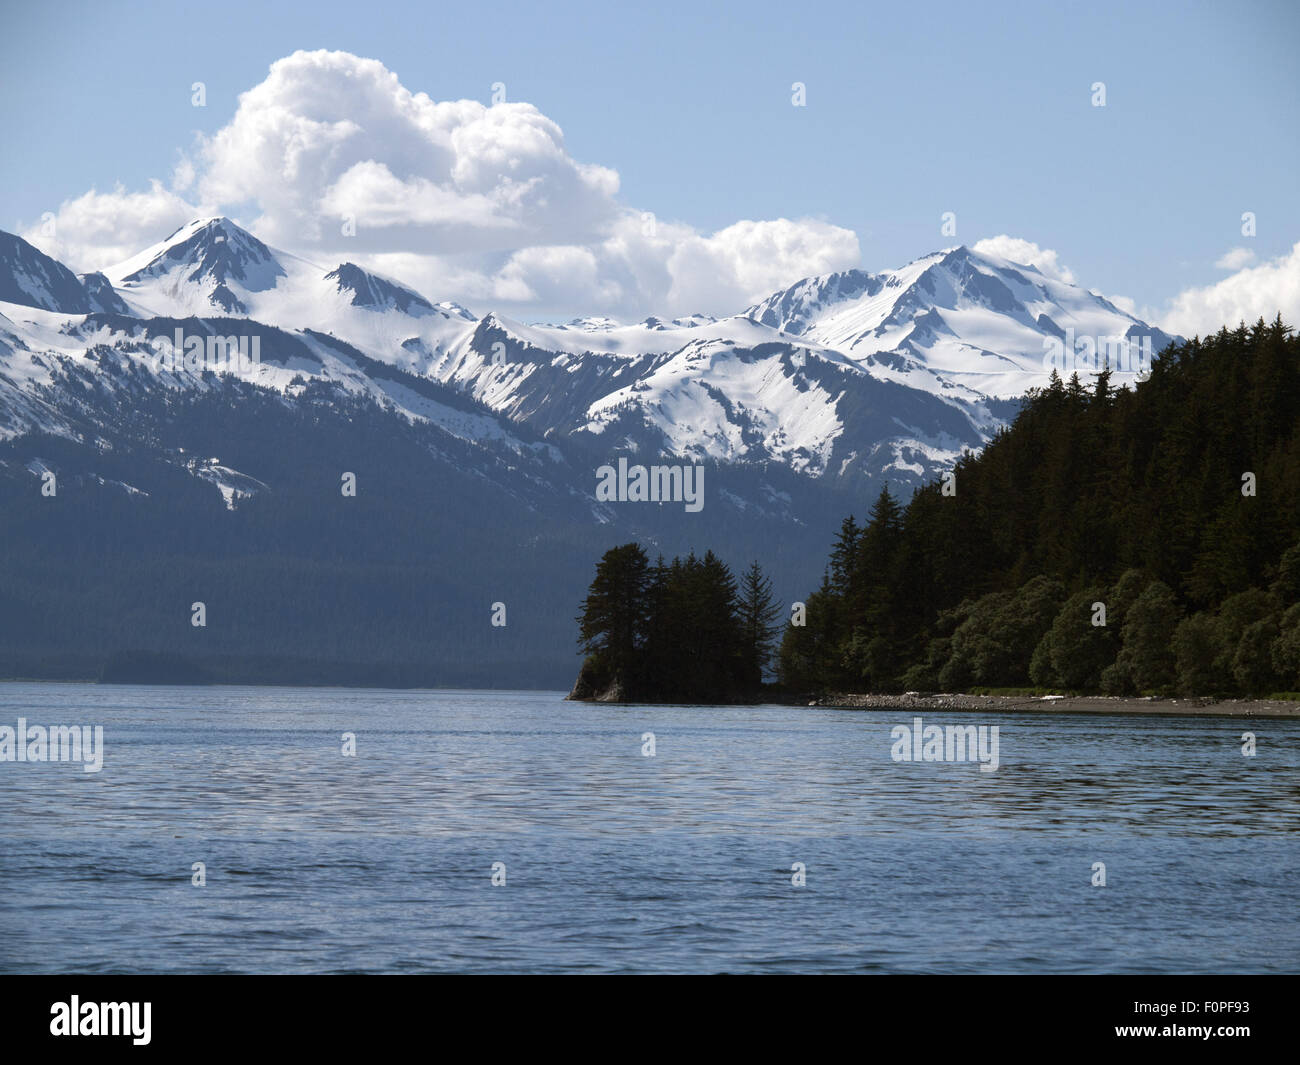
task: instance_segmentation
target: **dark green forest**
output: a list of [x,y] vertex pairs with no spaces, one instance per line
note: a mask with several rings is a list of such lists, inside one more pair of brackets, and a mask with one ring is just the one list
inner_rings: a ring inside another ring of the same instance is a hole
[[807,598],[806,625],[787,627],[779,656],[781,680],[792,689],[895,692],[1020,687],[1103,694],[1261,695],[1300,690],[1300,342],[1279,319],[1168,347],[1136,389],[1112,389],[1109,371],[1030,391],[1018,417],[977,456],[966,454],[948,480],[921,487],[905,507],[883,489],[862,525],[845,518],[834,544],[821,586]]

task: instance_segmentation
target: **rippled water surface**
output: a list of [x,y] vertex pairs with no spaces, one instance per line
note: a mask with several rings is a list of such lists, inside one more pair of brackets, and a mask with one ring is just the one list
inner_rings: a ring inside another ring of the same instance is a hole
[[[1300,969],[1300,923],[1295,918],[1300,822],[1300,721],[976,714],[941,719],[999,728],[999,769],[985,774],[973,764],[893,762],[889,730],[911,714],[803,708],[599,707],[565,703],[559,694],[0,684],[0,724],[103,725],[104,769],[88,774],[78,765],[0,762],[0,971],[377,971],[1295,972]],[[1242,732],[1257,734],[1258,756],[1241,755]],[[341,755],[342,733],[356,733],[356,757]],[[205,863],[206,887],[191,884],[193,863]],[[1092,886],[1095,862],[1105,862],[1106,886]],[[806,867],[806,886],[791,884],[793,863]],[[655,756],[642,755],[643,733],[655,733]],[[505,886],[491,884],[495,862],[505,863]]]

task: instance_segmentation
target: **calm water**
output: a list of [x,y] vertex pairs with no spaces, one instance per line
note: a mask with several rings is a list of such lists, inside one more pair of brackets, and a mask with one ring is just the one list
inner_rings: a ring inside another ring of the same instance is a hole
[[[74,765],[0,763],[0,971],[452,971],[1243,972],[1300,970],[1300,923],[1294,918],[1300,825],[1300,721],[971,714],[926,719],[1000,726],[1000,769],[984,774],[972,764],[892,762],[890,729],[911,714],[796,708],[591,707],[564,703],[558,694],[0,684],[0,724],[103,724],[106,754],[99,774]],[[1239,738],[1249,728],[1259,737],[1259,755],[1242,757]],[[357,733],[357,757],[340,755],[343,732]],[[1107,886],[1092,887],[1092,864],[1105,862]],[[192,863],[206,863],[206,887],[192,886]],[[791,885],[793,862],[805,863],[807,886]],[[641,755],[645,731],[656,733],[656,755]],[[493,862],[505,863],[505,886],[491,885]]]

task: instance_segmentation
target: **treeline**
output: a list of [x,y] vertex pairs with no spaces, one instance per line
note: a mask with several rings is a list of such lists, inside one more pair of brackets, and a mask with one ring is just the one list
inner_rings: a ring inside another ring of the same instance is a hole
[[790,688],[885,691],[1027,686],[1114,694],[1259,695],[1300,689],[1300,343],[1279,318],[1166,348],[1146,380],[1133,389],[1113,389],[1108,371],[1063,383],[1054,373],[1047,388],[1030,391],[1017,418],[977,456],[964,455],[947,479],[921,488],[904,508],[884,489],[861,527],[852,516],[843,522],[820,587],[806,602],[805,625],[788,625],[779,653],[780,678]]
[[640,544],[632,543],[608,550],[601,558],[578,620],[580,646],[587,656],[570,698],[614,701],[695,702],[735,702],[750,698],[760,691],[775,650],[781,607],[774,602],[771,583],[755,561],[738,579],[712,552],[651,564]]

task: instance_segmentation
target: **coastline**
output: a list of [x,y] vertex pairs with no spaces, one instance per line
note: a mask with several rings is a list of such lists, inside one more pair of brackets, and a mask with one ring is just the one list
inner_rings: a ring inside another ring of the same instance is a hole
[[1089,696],[1039,696],[969,695],[960,693],[884,695],[829,693],[807,701],[806,705],[826,708],[972,712],[979,711],[1042,713],[1076,713],[1110,715],[1200,716],[1300,718],[1300,703],[1287,700]]

